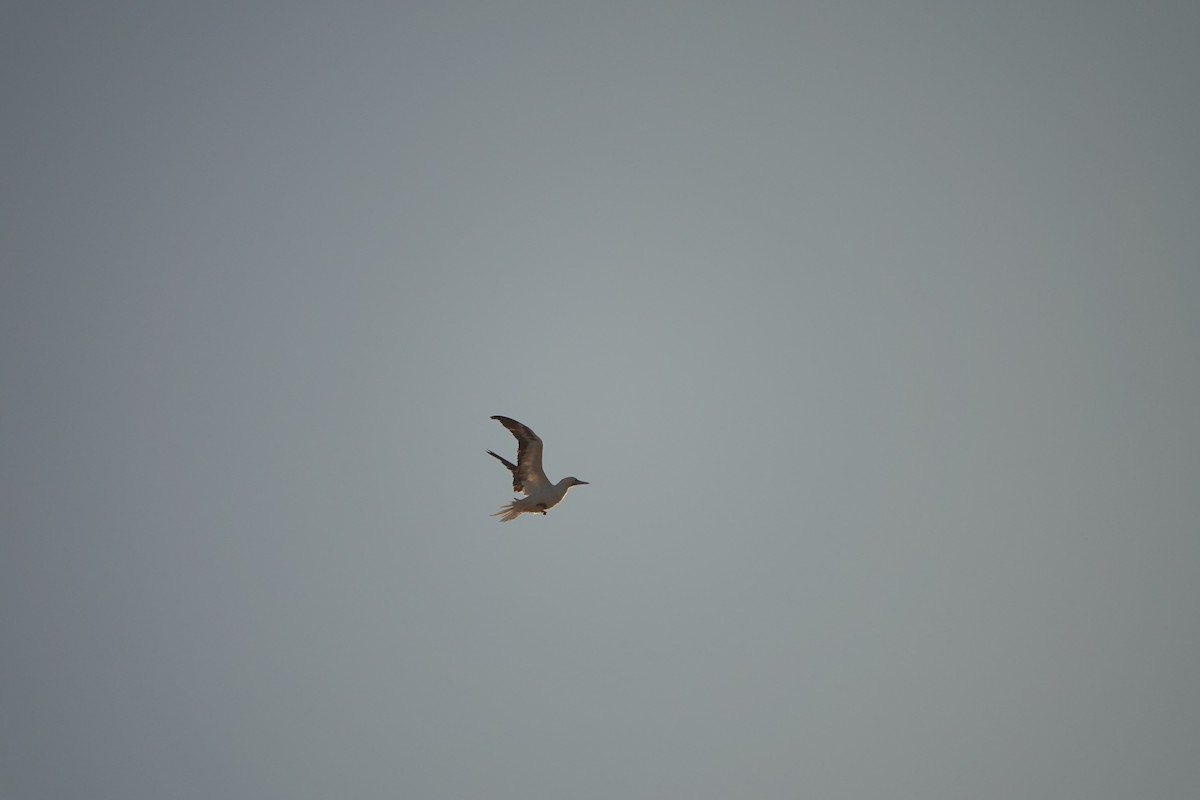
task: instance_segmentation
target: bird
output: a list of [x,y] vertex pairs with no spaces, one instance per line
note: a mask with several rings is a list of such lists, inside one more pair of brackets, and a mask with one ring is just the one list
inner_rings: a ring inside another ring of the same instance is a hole
[[519,444],[516,465],[493,451],[486,451],[512,472],[514,492],[523,492],[527,497],[515,499],[490,516],[498,516],[501,522],[512,521],[524,513],[540,513],[545,516],[548,510],[558,504],[572,486],[589,484],[573,476],[564,478],[556,483],[551,483],[542,466],[543,442],[529,427],[509,417],[495,415],[490,418],[497,420],[514,435]]

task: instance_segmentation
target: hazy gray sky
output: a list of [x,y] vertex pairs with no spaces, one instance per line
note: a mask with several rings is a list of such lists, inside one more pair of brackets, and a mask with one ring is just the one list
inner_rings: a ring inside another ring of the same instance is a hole
[[[0,14],[0,523],[0,796],[17,800],[432,798],[852,798],[1120,800],[1200,797],[1200,49],[1200,4],[1189,2],[608,2],[250,3],[9,3]],[[484,451],[516,452],[492,413],[517,417],[544,437],[547,472],[590,480],[548,515],[501,525],[487,515],[511,497],[508,473]]]

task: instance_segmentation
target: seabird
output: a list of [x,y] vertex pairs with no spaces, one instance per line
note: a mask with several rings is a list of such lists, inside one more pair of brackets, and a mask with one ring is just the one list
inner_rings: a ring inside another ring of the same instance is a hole
[[542,468],[543,441],[528,427],[508,417],[496,415],[490,418],[498,421],[513,434],[519,444],[516,465],[491,450],[486,451],[512,471],[514,492],[523,492],[527,497],[515,499],[491,516],[499,516],[502,522],[511,521],[523,513],[540,513],[545,516],[548,509],[558,504],[563,498],[570,487],[589,483],[573,477],[567,477],[552,485]]

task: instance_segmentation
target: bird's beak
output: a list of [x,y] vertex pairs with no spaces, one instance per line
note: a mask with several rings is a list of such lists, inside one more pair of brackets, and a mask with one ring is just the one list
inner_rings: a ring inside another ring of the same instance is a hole
[[589,483],[590,482],[579,480],[577,480],[577,484],[582,485],[588,485]]

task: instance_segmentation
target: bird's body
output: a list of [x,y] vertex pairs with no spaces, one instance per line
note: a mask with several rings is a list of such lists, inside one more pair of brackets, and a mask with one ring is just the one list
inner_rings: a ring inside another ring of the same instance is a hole
[[491,417],[504,425],[519,442],[517,464],[512,463],[493,451],[486,451],[506,466],[513,473],[513,491],[525,493],[525,498],[516,498],[492,516],[500,516],[500,521],[505,522],[515,519],[523,513],[539,513],[544,514],[561,501],[571,487],[575,485],[586,485],[587,482],[570,476],[552,484],[542,469],[542,440],[528,427],[510,418],[498,415]]

